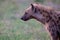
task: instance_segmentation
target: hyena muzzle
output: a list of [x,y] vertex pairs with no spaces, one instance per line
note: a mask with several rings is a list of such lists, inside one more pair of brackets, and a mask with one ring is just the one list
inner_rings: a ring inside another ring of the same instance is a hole
[[[42,4],[34,3],[34,4],[31,4],[31,6],[25,10],[25,14],[22,16],[22,18],[21,18],[22,20],[26,21],[30,19],[35,19],[41,22],[42,24],[44,24],[46,29],[47,29],[51,37],[51,40],[60,40],[60,29],[59,28],[60,28],[60,26],[59,25],[60,25],[59,17],[60,16],[59,13],[57,14],[57,12],[55,12],[55,10],[52,8],[51,7],[48,7],[40,4]],[[58,15],[59,15],[59,16]],[[59,25],[58,24],[59,24]]]

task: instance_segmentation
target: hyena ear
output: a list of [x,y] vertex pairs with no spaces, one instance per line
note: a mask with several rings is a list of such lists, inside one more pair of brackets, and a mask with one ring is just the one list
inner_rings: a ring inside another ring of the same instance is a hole
[[32,4],[31,3],[32,10],[36,13],[37,12],[37,8],[34,8],[36,7]]
[[35,5],[31,4],[32,10],[34,10],[34,6]]

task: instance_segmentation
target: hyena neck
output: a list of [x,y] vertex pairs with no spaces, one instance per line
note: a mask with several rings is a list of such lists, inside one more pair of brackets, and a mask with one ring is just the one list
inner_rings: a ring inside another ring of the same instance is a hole
[[[45,23],[49,23],[50,22],[51,23],[53,19],[54,21],[59,18],[57,16],[56,10],[51,7],[46,6],[42,5],[38,5],[40,6],[37,6],[37,11],[38,13],[34,16],[35,18],[36,19],[42,23],[45,24]],[[40,13],[40,14],[39,15],[39,13]],[[37,14],[38,14],[38,15],[37,16]],[[41,15],[42,15],[42,16],[41,17]],[[43,18],[42,19],[42,17],[43,17]]]
[[[42,19],[37,18],[37,20],[44,24],[47,23],[51,22],[51,20],[55,20],[57,18],[55,10],[51,9],[50,10],[48,9],[43,9],[40,13],[42,14],[44,18]],[[54,16],[55,16],[55,17],[54,18]]]

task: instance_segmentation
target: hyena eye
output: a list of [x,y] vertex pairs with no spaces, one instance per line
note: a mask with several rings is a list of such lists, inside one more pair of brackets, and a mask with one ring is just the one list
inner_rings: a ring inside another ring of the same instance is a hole
[[28,14],[26,11],[25,14]]

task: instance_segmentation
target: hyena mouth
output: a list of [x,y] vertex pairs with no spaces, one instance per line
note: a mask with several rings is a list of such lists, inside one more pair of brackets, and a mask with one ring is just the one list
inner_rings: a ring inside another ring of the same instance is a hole
[[22,17],[21,20],[25,21],[29,20],[29,18]]
[[26,19],[22,18],[21,19],[21,20],[26,21],[28,21]]

